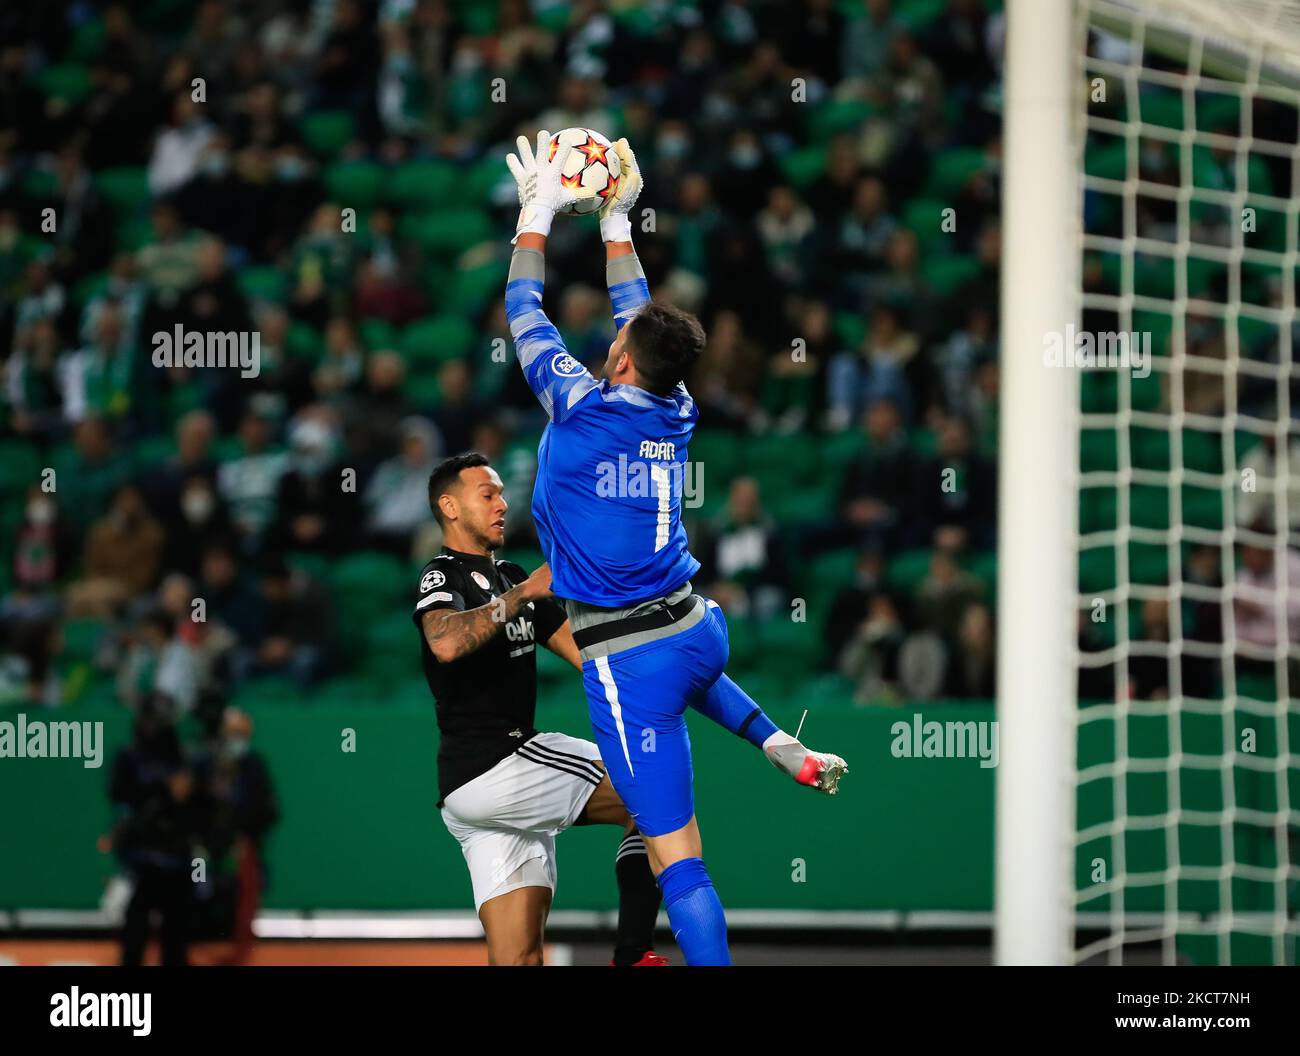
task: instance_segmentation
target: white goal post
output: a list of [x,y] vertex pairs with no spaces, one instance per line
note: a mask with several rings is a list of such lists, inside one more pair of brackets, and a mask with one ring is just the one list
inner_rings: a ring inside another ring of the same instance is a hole
[[1149,961],[1295,964],[1299,923],[1300,699],[1300,481],[1290,484],[1291,459],[1300,460],[1300,373],[1294,369],[1300,253],[1300,0],[1007,0],[1004,148],[999,535],[998,712],[1002,749],[996,800],[996,960],[1003,964]]

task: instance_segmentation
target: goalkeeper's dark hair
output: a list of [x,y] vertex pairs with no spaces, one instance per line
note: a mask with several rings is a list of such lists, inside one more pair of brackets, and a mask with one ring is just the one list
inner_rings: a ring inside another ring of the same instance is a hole
[[460,484],[460,473],[466,469],[490,465],[489,459],[483,453],[472,451],[449,457],[436,466],[430,476],[428,484],[428,499],[431,510],[435,518],[441,526],[444,522],[438,503],[441,496],[447,493]]
[[659,396],[668,396],[678,383],[684,381],[704,351],[706,340],[703,328],[694,315],[674,306],[651,301],[637,313],[627,325],[632,358],[639,378],[646,389]]

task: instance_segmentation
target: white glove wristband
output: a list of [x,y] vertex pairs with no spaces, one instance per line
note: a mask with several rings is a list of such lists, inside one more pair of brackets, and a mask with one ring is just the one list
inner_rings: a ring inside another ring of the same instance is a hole
[[600,220],[600,230],[603,242],[631,242],[632,238],[631,222],[627,213],[613,213]]
[[553,210],[535,201],[523,207],[520,211],[512,244],[524,233],[534,233],[544,236],[549,236],[554,216]]

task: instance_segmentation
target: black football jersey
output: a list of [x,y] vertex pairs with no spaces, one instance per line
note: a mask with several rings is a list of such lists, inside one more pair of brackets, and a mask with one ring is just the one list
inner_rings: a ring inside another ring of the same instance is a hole
[[486,605],[527,578],[528,573],[516,563],[446,549],[422,568],[412,617],[420,633],[424,674],[434,699],[441,738],[438,756],[439,793],[442,797],[488,770],[535,734],[536,676],[536,646],[549,640],[567,618],[553,598],[530,603],[479,649],[450,663],[439,662],[425,639],[422,624],[425,613],[445,609],[465,611]]

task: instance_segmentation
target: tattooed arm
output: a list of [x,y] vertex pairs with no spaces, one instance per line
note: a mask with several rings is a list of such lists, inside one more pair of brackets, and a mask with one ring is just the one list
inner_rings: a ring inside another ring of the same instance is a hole
[[523,582],[486,604],[466,611],[440,609],[424,613],[421,622],[421,627],[431,650],[440,662],[448,663],[474,652],[485,644],[530,603],[549,596],[551,583],[549,566],[543,565]]

